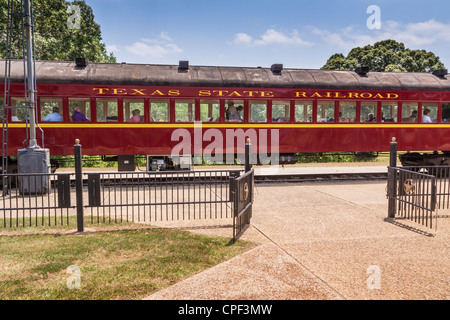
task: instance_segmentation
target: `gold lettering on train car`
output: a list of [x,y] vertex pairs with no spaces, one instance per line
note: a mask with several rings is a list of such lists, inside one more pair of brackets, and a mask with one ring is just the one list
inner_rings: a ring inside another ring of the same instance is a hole
[[149,95],[153,95],[151,96],[155,95],[164,96],[164,92],[163,94],[160,90],[155,90],[154,92]]
[[98,90],[98,94],[105,94],[104,91],[104,90],[109,91],[109,89],[105,88],[93,88],[93,90]]
[[262,91],[261,93],[261,97],[274,97],[273,94],[273,92],[271,91]]
[[146,90],[144,89],[131,89],[135,92],[131,94],[133,95],[140,94],[140,95],[144,95],[144,92],[142,92]]
[[349,92],[347,98],[359,98],[359,93],[351,92]]
[[117,95],[118,94],[127,95],[127,90],[125,89],[114,88],[113,90],[113,94]]
[[319,97],[317,98],[322,98],[322,96],[317,92],[316,92],[310,96],[312,97],[310,98]]
[[307,98],[306,93],[307,92],[295,92],[295,97],[300,97]]
[[229,97],[235,96],[242,97],[242,94],[238,93],[237,91],[233,91],[233,92],[229,94]]
[[379,93],[374,96],[373,97],[374,99],[379,98],[380,99],[384,99],[384,97]]
[[218,93],[218,96],[223,96],[227,94],[228,92],[228,90],[213,90],[213,93]]
[[211,91],[209,90],[200,90],[198,95],[201,96],[211,96]]
[[171,96],[178,96],[180,95],[180,91],[178,90],[169,90],[169,91],[168,95]]
[[389,99],[397,99],[399,97],[398,94],[392,93],[387,93],[387,94],[386,98]]
[[366,99],[372,98],[372,94],[370,93],[362,93],[361,92],[360,97]]
[[245,93],[248,97],[252,97],[255,95],[253,95],[254,93],[257,94],[260,92],[258,91],[243,91],[244,95]]

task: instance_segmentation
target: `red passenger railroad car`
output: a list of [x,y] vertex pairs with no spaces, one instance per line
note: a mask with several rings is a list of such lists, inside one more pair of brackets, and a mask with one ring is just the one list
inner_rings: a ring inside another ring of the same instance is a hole
[[[380,152],[389,150],[389,143],[394,136],[397,140],[399,151],[443,151],[437,164],[446,163],[446,151],[450,151],[450,83],[445,73],[403,73],[369,72],[363,68],[353,71],[283,69],[282,65],[274,65],[270,68],[221,67],[217,66],[190,66],[186,63],[177,65],[115,64],[92,63],[82,66],[69,62],[37,61],[36,66],[37,92],[37,122],[45,134],[43,142],[38,131],[39,144],[50,150],[51,155],[72,155],[75,138],[81,140],[84,155],[170,155],[180,143],[183,131],[190,133],[193,138],[189,141],[191,153],[208,150],[212,153],[239,153],[236,142],[227,145],[227,138],[234,139],[240,134],[251,137],[254,152],[270,152],[276,142],[280,155],[292,156],[296,153],[337,152]],[[7,120],[9,133],[8,156],[16,156],[26,137],[26,109],[13,108]],[[8,106],[20,106],[24,102],[23,62],[13,60],[11,71],[11,87]],[[89,121],[73,121],[72,116],[77,106]],[[58,107],[59,121],[48,121],[54,107]],[[4,92],[4,78],[0,77],[0,95]],[[0,61],[0,70],[4,69],[4,61]],[[219,132],[224,139],[217,140]],[[277,140],[270,140],[276,134]],[[231,108],[237,115],[230,113]]]

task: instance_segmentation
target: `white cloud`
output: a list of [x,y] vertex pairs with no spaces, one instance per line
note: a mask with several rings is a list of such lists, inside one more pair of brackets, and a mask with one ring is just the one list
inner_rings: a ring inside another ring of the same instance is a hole
[[181,53],[183,50],[173,42],[172,38],[168,34],[167,32],[163,32],[156,38],[152,39],[146,38],[142,38],[136,42],[131,45],[125,46],[126,51],[135,55],[142,57],[157,58],[161,58],[169,54],[174,53]]
[[233,44],[242,45],[240,44],[249,45],[262,45],[260,46],[276,44],[293,45],[310,45],[312,44],[301,39],[296,29],[292,31],[290,35],[273,29],[268,29],[265,33],[261,35],[259,39],[254,39],[249,35],[245,33],[239,33],[235,34],[233,41],[228,44]]
[[450,24],[445,24],[431,19],[429,21],[405,24],[401,24],[395,21],[382,21],[381,29],[377,30],[371,30],[364,28],[347,27],[340,30],[340,32],[334,32],[317,28],[313,26],[309,26],[310,33],[321,38],[328,43],[339,48],[349,50],[355,47],[359,47],[374,43],[381,40],[392,39],[404,43],[406,47],[415,48],[436,44],[441,41],[450,41]]

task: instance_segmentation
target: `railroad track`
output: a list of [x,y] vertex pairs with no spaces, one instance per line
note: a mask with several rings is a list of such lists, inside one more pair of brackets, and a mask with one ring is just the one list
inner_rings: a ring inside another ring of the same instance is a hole
[[255,175],[255,183],[270,183],[291,182],[289,183],[298,182],[318,182],[341,181],[360,181],[387,180],[387,172],[368,172],[366,173],[332,173],[290,174],[268,175]]

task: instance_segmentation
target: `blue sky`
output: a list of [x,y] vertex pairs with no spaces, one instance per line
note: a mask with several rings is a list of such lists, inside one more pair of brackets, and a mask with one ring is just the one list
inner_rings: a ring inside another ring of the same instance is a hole
[[[101,25],[103,41],[117,58],[118,62],[160,64],[178,64],[178,60],[189,60],[191,65],[254,66],[270,67],[274,63],[283,63],[285,68],[301,68],[316,69],[322,67],[333,53],[347,54],[353,47],[362,46],[386,39],[394,39],[405,44],[407,48],[431,51],[438,55],[446,67],[450,67],[450,2],[446,0],[417,1],[413,0],[336,0],[332,1],[314,0],[229,0],[225,1],[171,0],[85,0],[94,9],[95,21]],[[379,6],[381,27],[377,29],[369,28],[373,11],[367,12],[370,5]]]

